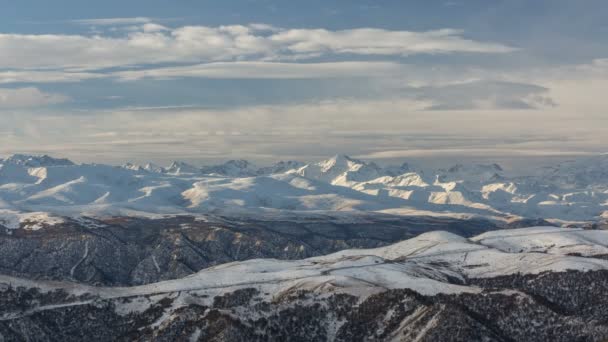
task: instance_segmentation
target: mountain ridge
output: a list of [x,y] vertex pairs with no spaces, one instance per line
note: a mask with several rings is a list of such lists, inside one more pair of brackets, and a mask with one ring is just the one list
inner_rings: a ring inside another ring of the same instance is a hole
[[[446,169],[418,171],[407,163],[399,167],[383,168],[375,164],[341,155],[316,163],[280,162],[273,166],[259,168],[244,160],[233,160],[217,166],[198,167],[182,162],[175,162],[167,168],[150,164],[143,166],[132,164],[117,167],[100,164],[76,164],[64,159],[18,155],[0,161],[0,210],[28,212],[46,212],[59,215],[118,215],[129,214],[148,215],[209,213],[218,211],[255,213],[267,210],[302,211],[355,211],[384,212],[400,215],[451,215],[455,217],[482,217],[506,221],[511,218],[547,219],[563,223],[603,220],[608,217],[608,181],[604,181],[602,167],[608,159],[603,156],[557,166],[539,175],[511,177],[497,164],[481,165],[459,165]],[[395,176],[397,169],[405,172]]]

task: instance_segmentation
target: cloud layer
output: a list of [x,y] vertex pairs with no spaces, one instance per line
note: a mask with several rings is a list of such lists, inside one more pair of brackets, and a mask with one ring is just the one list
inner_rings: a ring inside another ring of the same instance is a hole
[[[83,160],[161,159],[166,158],[203,159],[237,157],[260,159],[296,158],[311,159],[340,152],[383,158],[431,155],[549,155],[593,152],[605,147],[605,117],[608,106],[603,95],[608,84],[608,60],[599,57],[581,65],[528,65],[532,57],[515,45],[498,43],[477,32],[446,29],[418,31],[362,27],[345,29],[309,28],[283,28],[265,24],[218,26],[170,26],[173,21],[138,17],[76,20],[67,25],[85,33],[69,34],[0,34],[0,152],[43,152],[68,155]],[[59,110],[51,105],[65,104]]]
[[[200,26],[188,26],[169,29],[156,24],[152,26],[149,22],[121,35],[42,35],[0,34],[0,69],[46,68],[90,70],[104,68],[163,63],[192,63],[241,60],[301,60],[330,54],[397,56],[417,54],[474,53],[510,53],[514,48],[495,43],[485,43],[464,38],[462,31],[445,29],[424,32],[394,31],[367,28],[333,31],[322,29],[282,29],[261,25],[244,26],[240,25],[212,27]],[[84,23],[109,25],[128,20],[123,18],[89,20]]]

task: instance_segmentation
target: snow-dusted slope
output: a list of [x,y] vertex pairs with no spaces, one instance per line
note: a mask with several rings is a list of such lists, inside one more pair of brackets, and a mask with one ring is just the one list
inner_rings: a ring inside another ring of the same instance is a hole
[[604,177],[605,156],[564,164],[548,171],[544,170],[541,176],[509,178],[498,165],[460,165],[443,170],[420,172],[406,164],[399,167],[382,168],[375,164],[340,155],[317,163],[282,162],[270,167],[257,168],[247,161],[233,160],[221,165],[201,168],[182,162],[175,162],[167,168],[150,164],[143,166],[129,164],[119,167],[96,164],[76,165],[69,160],[17,155],[0,161],[0,209],[16,212],[46,212],[63,215],[117,215],[203,213],[214,211],[259,213],[271,210],[322,211],[344,211],[348,210],[375,211],[403,215],[445,215],[463,217],[480,216],[495,219],[507,219],[515,217],[551,219],[557,221],[593,221],[608,218],[608,178]]
[[[209,268],[184,278],[132,287],[96,287],[74,283],[24,279],[0,275],[0,290],[3,305],[0,311],[0,335],[11,340],[51,340],[57,336],[67,336],[66,340],[134,340],[174,340],[179,337],[195,341],[492,341],[605,341],[607,336],[605,301],[608,296],[608,260],[595,254],[607,247],[608,231],[589,231],[538,227],[511,231],[496,231],[470,239],[440,231],[432,232],[384,248],[349,250],[325,256],[293,261],[261,259],[229,263]],[[569,255],[571,243],[581,244],[585,257]],[[553,246],[550,251],[528,250],[536,246]]]
[[[493,232],[469,239],[445,232],[431,232],[390,246],[374,249],[347,250],[325,256],[295,261],[283,261],[271,259],[259,259],[225,264],[206,269],[186,278],[127,288],[93,288],[85,286],[72,287],[58,283],[43,283],[52,288],[63,287],[77,294],[92,293],[106,298],[135,296],[184,291],[195,291],[212,297],[240,288],[256,288],[262,293],[277,297],[286,292],[294,292],[301,289],[322,292],[344,292],[356,295],[366,295],[392,289],[411,289],[423,294],[479,292],[478,288],[467,284],[467,279],[486,278],[516,274],[535,274],[546,272],[608,270],[608,260],[593,257],[604,254],[608,246],[608,231],[588,231],[550,227],[534,228]],[[15,285],[41,286],[35,282],[0,276],[0,282],[9,282]],[[578,244],[576,251],[586,257],[572,255],[572,244]],[[552,245],[548,251],[537,247]]]

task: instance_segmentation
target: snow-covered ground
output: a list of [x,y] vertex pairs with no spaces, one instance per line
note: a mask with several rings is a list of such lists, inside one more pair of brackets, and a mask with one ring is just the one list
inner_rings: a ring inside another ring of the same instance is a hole
[[505,220],[516,217],[549,219],[558,222],[594,221],[608,217],[608,156],[604,155],[570,162],[541,170],[535,176],[510,178],[499,165],[457,165],[447,169],[419,171],[407,164],[386,168],[344,156],[338,156],[316,163],[282,162],[270,167],[257,168],[247,161],[230,161],[222,165],[199,168],[182,162],[176,162],[166,168],[150,164],[143,166],[130,164],[120,167],[97,164],[75,164],[66,159],[17,155],[0,161],[0,225],[15,227],[28,220],[24,213],[28,214],[30,223],[36,220],[52,225],[57,222],[56,216],[160,215],[220,213],[316,212],[331,211],[351,211],[380,212],[401,215],[428,215],[460,217],[482,217]]

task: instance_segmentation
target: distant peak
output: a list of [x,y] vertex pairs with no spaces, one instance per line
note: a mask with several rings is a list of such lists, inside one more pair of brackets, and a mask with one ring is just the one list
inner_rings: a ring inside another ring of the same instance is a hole
[[345,165],[349,163],[362,164],[366,164],[365,162],[350,157],[350,156],[342,154],[337,154],[331,158],[318,163],[326,167],[330,167],[336,165]]
[[29,167],[36,167],[59,166],[71,166],[75,164],[68,159],[63,158],[61,159],[51,157],[47,155],[34,155],[18,154],[14,154],[4,160],[4,163],[19,165]]
[[165,171],[169,173],[198,173],[200,170],[196,167],[187,163],[180,161],[174,161]]

